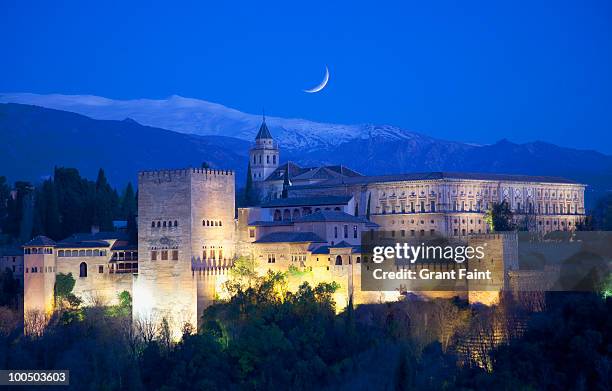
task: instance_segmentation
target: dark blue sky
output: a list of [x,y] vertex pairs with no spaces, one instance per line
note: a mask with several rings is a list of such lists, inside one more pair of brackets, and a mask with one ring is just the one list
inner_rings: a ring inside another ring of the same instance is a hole
[[[594,149],[612,154],[612,2],[606,1],[404,1],[393,4],[380,2],[286,1],[276,3],[215,1],[169,2],[53,1],[0,1],[0,92],[91,94],[115,98],[164,98],[174,94],[213,101],[248,112],[260,113],[262,105],[272,115],[345,123],[388,123],[441,138],[486,144],[505,138],[518,142],[542,140],[565,146]],[[311,95],[301,92],[321,81],[326,64],[332,73],[328,87],[321,93]]]

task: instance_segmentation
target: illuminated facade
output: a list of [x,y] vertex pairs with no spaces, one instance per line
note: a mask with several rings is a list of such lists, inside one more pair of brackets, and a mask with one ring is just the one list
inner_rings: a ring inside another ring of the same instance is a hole
[[[437,173],[371,176],[364,176],[343,166],[331,166],[304,168],[292,163],[279,164],[280,152],[264,121],[249,156],[250,171],[259,202],[257,206],[235,209],[235,173],[226,170],[193,169],[146,171],[138,175],[138,248],[109,237],[76,238],[57,244],[40,237],[25,245],[25,309],[49,312],[53,307],[53,284],[56,272],[78,274],[75,294],[91,298],[89,304],[101,297],[109,304],[123,289],[133,294],[134,322],[158,322],[165,318],[177,339],[186,323],[197,328],[203,309],[226,294],[222,288],[237,256],[254,259],[257,271],[262,274],[269,270],[288,272],[289,289],[296,289],[304,280],[312,283],[336,281],[340,287],[334,298],[341,309],[352,296],[354,303],[378,302],[398,299],[404,291],[366,292],[361,290],[361,270],[367,259],[361,248],[362,234],[383,230],[401,240],[440,236],[468,241],[490,241],[493,249],[490,263],[504,275],[516,267],[516,236],[492,234],[485,220],[486,212],[493,204],[505,201],[513,212],[516,224],[529,230],[544,233],[556,230],[573,230],[584,219],[584,185],[561,178],[465,173]],[[495,303],[498,292],[467,292],[465,296],[472,302]],[[86,263],[85,277],[80,269]]]

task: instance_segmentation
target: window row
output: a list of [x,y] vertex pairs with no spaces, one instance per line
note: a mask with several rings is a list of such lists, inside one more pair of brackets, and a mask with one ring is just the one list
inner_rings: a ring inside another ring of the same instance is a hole
[[51,254],[53,253],[53,249],[49,247],[41,248],[31,248],[27,247],[29,248],[25,248],[24,253],[27,254]]
[[[345,239],[349,237],[349,230],[348,225],[344,225],[343,228],[343,238],[345,238]],[[358,228],[355,224],[352,229],[352,237],[355,239],[359,238],[358,237]],[[334,238],[337,239],[339,235],[339,231],[338,226],[334,226]]]
[[[266,164],[276,164],[277,160],[276,155],[266,155],[266,160],[265,158]],[[258,164],[256,163],[263,164],[263,155],[259,154],[260,155],[253,155],[253,164]]]
[[208,260],[206,259],[215,260],[217,259],[222,260],[223,258],[223,250],[222,248],[216,249],[212,248],[207,251],[207,249],[204,249],[202,253],[202,260]]
[[[312,208],[306,206],[301,212],[300,209],[296,208],[292,210],[290,209],[285,209],[283,210],[277,209],[274,211],[273,220],[276,221],[281,221],[285,220],[286,221],[295,220],[301,217],[301,216],[305,216],[313,213]],[[323,208],[315,208],[314,212],[318,212],[322,210],[327,210],[342,211],[341,207],[327,207]]]
[[218,220],[203,220],[202,222],[202,226],[210,227],[215,226],[222,226],[222,221]]
[[171,221],[163,221],[159,220],[157,221],[152,221],[151,223],[151,227],[154,228],[165,228],[178,227],[178,222],[177,220]]
[[58,257],[81,257],[102,256],[107,256],[107,250],[95,249],[89,249],[85,250],[58,250]]
[[[40,267],[34,266],[30,268],[25,267],[25,273],[51,273],[56,271],[56,267],[52,266]],[[14,267],[13,266],[13,271],[15,271]]]
[[170,254],[171,260],[178,261],[179,255],[179,254],[178,250],[170,250],[172,251],[165,250],[157,251],[159,250],[154,250],[152,251],[151,252],[151,260],[154,261],[158,260],[158,256],[162,261],[164,260],[168,260]]

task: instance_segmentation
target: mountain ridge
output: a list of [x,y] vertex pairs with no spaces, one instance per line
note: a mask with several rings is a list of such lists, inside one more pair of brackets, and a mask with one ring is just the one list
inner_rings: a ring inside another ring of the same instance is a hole
[[[115,185],[124,186],[127,181],[134,181],[139,170],[150,169],[199,167],[204,160],[216,168],[235,170],[237,177],[237,188],[243,186],[248,160],[248,150],[253,141],[222,135],[201,135],[187,134],[141,124],[130,116],[117,120],[99,120],[71,112],[13,103],[0,105],[0,175],[6,175],[12,180],[24,179],[34,181],[51,174],[54,166],[77,167],[86,177],[95,177],[98,168],[104,168]],[[338,143],[320,145],[307,149],[281,147],[281,161],[293,161],[303,166],[334,165],[343,164],[365,175],[375,175],[435,171],[504,173],[509,174],[559,176],[587,184],[587,198],[591,200],[612,188],[612,157],[598,152],[561,147],[541,141],[519,144],[503,139],[494,144],[477,145],[441,140],[416,133],[399,139],[384,131],[370,133],[367,138],[354,138]]]

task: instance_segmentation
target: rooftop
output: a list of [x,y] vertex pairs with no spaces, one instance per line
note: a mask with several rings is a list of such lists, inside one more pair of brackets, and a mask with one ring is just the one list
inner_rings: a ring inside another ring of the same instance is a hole
[[293,162],[289,161],[281,165],[265,179],[268,181],[279,181],[284,179],[285,172],[288,171],[291,181],[310,180],[324,180],[337,179],[357,177],[361,177],[361,174],[345,166],[340,165],[313,167],[302,167]]
[[110,247],[110,244],[108,242],[100,240],[101,241],[85,241],[67,242],[63,241],[56,244],[56,248],[91,248]]
[[496,181],[523,182],[550,183],[575,184],[579,184],[578,182],[565,178],[553,176],[538,176],[524,175],[485,173],[455,172],[427,172],[425,173],[415,173],[354,177],[339,179],[332,179],[314,184],[292,186],[292,189],[301,189],[323,187],[331,187],[341,185],[359,185],[375,183],[428,180],[443,180],[447,179],[454,180],[473,180]]
[[264,236],[258,240],[253,243],[306,243],[310,242],[315,243],[325,243],[325,241],[317,235],[311,232],[274,232]]
[[272,136],[268,128],[264,118],[259,130],[256,136],[256,140],[263,139],[272,139]]
[[344,212],[338,211],[324,210],[320,210],[322,211],[315,212],[311,214],[305,215],[299,218],[294,221],[295,223],[310,222],[335,222],[358,223],[363,223],[369,225],[374,225],[376,224],[362,217],[354,216]]
[[45,236],[41,235],[35,237],[31,240],[24,244],[24,247],[29,247],[46,246],[48,247],[57,245],[56,244],[56,242],[49,238]]
[[298,206],[310,206],[333,205],[343,205],[348,203],[352,198],[352,196],[313,196],[311,197],[295,197],[271,200],[263,203],[260,207],[266,208]]
[[252,226],[268,227],[273,226],[288,226],[293,225],[293,222],[288,220],[274,221],[262,221],[258,220],[250,223],[247,225]]

